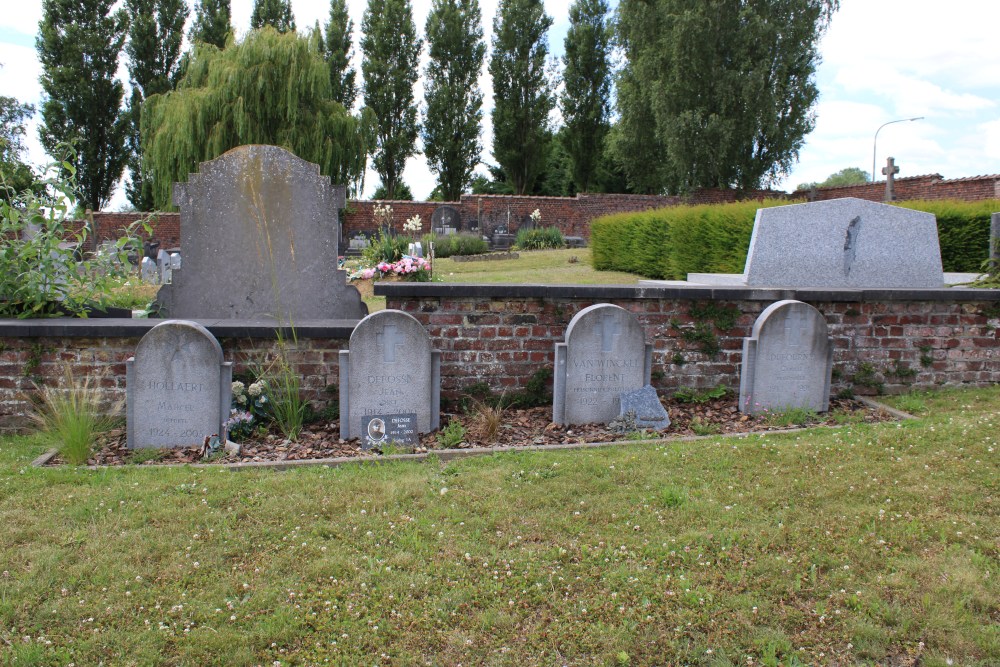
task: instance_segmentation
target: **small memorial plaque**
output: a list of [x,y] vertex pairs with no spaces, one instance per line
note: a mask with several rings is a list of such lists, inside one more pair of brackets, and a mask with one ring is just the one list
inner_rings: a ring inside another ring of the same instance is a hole
[[374,448],[380,448],[385,445],[395,445],[413,449],[419,442],[417,430],[417,413],[397,413],[391,414],[367,416],[362,418],[362,450],[368,450]]

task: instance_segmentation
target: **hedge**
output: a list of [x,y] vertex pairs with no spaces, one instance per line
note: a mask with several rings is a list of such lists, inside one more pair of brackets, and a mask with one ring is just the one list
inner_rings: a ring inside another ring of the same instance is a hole
[[[592,221],[590,241],[594,269],[624,271],[655,279],[685,279],[688,273],[743,273],[757,209],[796,203],[782,200],[765,200],[716,205],[680,206],[603,216]],[[975,272],[980,270],[988,255],[990,218],[992,212],[1000,211],[1000,199],[970,202],[950,201],[913,201],[899,204],[906,208],[930,212],[937,216],[943,266],[945,271]]]

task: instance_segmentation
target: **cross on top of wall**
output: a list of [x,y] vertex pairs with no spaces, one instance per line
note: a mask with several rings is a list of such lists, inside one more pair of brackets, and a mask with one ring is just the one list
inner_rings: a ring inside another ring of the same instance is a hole
[[888,156],[886,166],[881,171],[886,177],[886,190],[885,201],[895,201],[894,184],[894,176],[899,173],[900,169],[894,163],[894,158]]
[[396,325],[388,324],[383,327],[382,333],[376,334],[376,345],[382,348],[383,354],[383,361],[386,363],[395,363],[395,357],[396,349],[403,346],[405,341],[404,337],[400,336]]

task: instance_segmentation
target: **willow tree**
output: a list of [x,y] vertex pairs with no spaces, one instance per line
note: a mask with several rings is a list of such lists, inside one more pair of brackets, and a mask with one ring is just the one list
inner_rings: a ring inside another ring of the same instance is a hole
[[143,106],[142,133],[146,164],[152,174],[154,200],[159,209],[171,209],[170,194],[172,182],[186,180],[200,162],[212,159],[232,148],[248,144],[269,144],[282,146],[305,160],[318,164],[322,173],[337,183],[347,183],[360,177],[368,147],[361,124],[332,99],[329,68],[309,38],[292,32],[280,34],[268,26],[222,51],[208,44],[197,45],[185,76],[174,91],[150,97]]

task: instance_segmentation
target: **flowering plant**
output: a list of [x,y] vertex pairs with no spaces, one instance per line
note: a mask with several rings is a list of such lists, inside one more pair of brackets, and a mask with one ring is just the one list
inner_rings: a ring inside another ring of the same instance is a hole
[[367,267],[356,272],[350,276],[350,280],[361,279],[380,279],[388,275],[400,277],[417,282],[426,282],[430,280],[430,272],[431,266],[430,262],[423,258],[404,255],[400,260],[393,262],[380,262],[374,267]]
[[530,215],[531,220],[536,224],[540,221],[541,217],[540,210],[536,208]]
[[252,434],[254,418],[250,412],[243,410],[234,409],[231,410],[230,417],[224,424],[228,439],[242,440]]
[[405,222],[403,226],[404,231],[415,233],[420,232],[422,228],[422,221],[420,215],[414,215]]
[[232,395],[231,416],[226,422],[227,429],[231,436],[235,438],[245,437],[251,434],[255,425],[271,420],[270,402],[267,395],[267,385],[264,380],[258,380],[247,386],[241,381],[232,382]]

